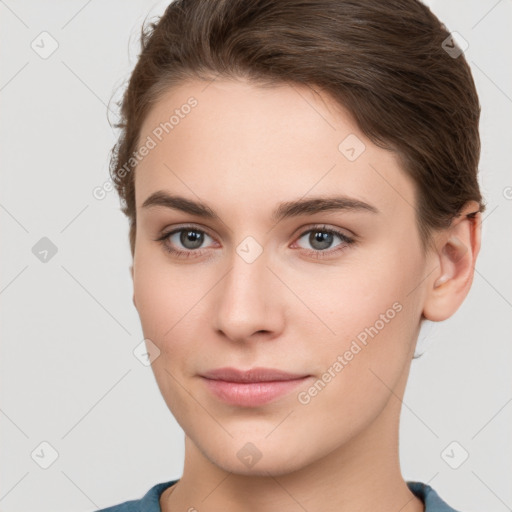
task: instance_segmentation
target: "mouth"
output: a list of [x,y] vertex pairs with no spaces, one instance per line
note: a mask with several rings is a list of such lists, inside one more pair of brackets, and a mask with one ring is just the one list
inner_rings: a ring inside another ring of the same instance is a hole
[[200,375],[203,377],[213,380],[221,380],[229,382],[246,383],[264,382],[287,381],[299,379],[310,376],[306,374],[291,373],[286,371],[271,368],[257,367],[247,370],[241,370],[230,367],[225,367],[211,370]]
[[216,398],[232,405],[246,407],[256,407],[271,402],[284,395],[289,393],[309,379],[312,375],[296,374],[279,370],[260,367],[245,371],[229,368],[222,368],[210,371],[201,375],[208,389]]

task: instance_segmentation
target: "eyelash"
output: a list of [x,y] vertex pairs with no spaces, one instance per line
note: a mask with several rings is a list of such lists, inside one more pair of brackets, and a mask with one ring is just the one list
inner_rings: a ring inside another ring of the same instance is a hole
[[[301,239],[306,234],[312,232],[321,232],[336,235],[341,239],[342,243],[334,249],[324,250],[304,250],[315,258],[320,259],[331,256],[346,249],[348,247],[356,243],[356,239],[352,238],[337,230],[323,225],[316,225],[304,231],[298,236],[297,240]],[[208,235],[212,238],[207,232],[194,226],[183,226],[170,232],[166,232],[154,240],[161,244],[165,251],[179,258],[200,257],[202,253],[200,249],[192,249],[184,251],[171,248],[167,242],[168,238],[172,235],[184,231],[188,230]]]

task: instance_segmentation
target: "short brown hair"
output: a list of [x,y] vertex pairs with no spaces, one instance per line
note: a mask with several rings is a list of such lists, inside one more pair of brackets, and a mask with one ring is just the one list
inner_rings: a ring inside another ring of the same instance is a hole
[[477,178],[480,152],[479,123],[480,107],[472,75],[463,53],[456,58],[442,47],[451,34],[431,11],[418,0],[177,0],[169,5],[161,17],[141,29],[141,52],[121,102],[120,138],[111,153],[110,174],[121,200],[121,209],[131,222],[129,235],[132,257],[135,249],[136,219],[134,176],[136,164],[130,158],[137,149],[141,126],[151,107],[166,90],[189,79],[210,80],[214,77],[245,78],[261,84],[297,84],[319,87],[350,112],[362,132],[376,145],[396,152],[404,169],[415,183],[417,196],[417,222],[424,248],[430,245],[432,230],[446,228],[469,200],[477,201],[482,212],[485,208]]

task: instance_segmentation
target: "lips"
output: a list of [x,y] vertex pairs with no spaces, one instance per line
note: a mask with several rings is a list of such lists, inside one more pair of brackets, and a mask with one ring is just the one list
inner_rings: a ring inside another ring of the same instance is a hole
[[301,373],[303,374],[292,373],[277,369],[258,367],[247,370],[241,370],[230,367],[226,367],[207,371],[200,376],[213,380],[220,380],[228,382],[243,383],[270,382],[283,381],[287,381],[305,378],[308,374]]
[[276,369],[258,367],[245,371],[234,368],[219,368],[205,373],[201,376],[206,387],[218,400],[239,407],[259,407],[274,401],[289,394],[300,385],[312,377],[309,375],[292,373]]

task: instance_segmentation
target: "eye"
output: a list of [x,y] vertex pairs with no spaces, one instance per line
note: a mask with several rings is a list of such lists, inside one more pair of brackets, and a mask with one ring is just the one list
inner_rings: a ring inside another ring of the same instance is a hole
[[[298,242],[303,239],[313,248],[307,250],[315,257],[319,258],[336,253],[355,243],[354,239],[335,229],[324,226],[315,226],[315,227],[304,232],[297,241]],[[336,238],[338,238],[341,242],[332,249],[331,248]]]
[[[204,231],[192,226],[185,226],[162,234],[156,241],[160,242],[166,251],[180,257],[184,257],[199,256],[201,253],[200,249],[206,239],[214,240],[213,238]],[[182,246],[185,250],[181,250]]]
[[[164,233],[156,239],[163,247],[166,252],[170,253],[179,258],[200,257],[202,254],[201,246],[209,239],[213,241],[213,238],[204,231],[193,226],[185,226],[180,228]],[[311,245],[312,249],[305,248],[299,245],[314,257],[319,258],[327,257],[339,252],[354,244],[356,240],[335,229],[323,225],[319,226],[315,226],[302,233],[296,243],[303,239]],[[340,239],[340,243],[330,250],[336,238]]]

